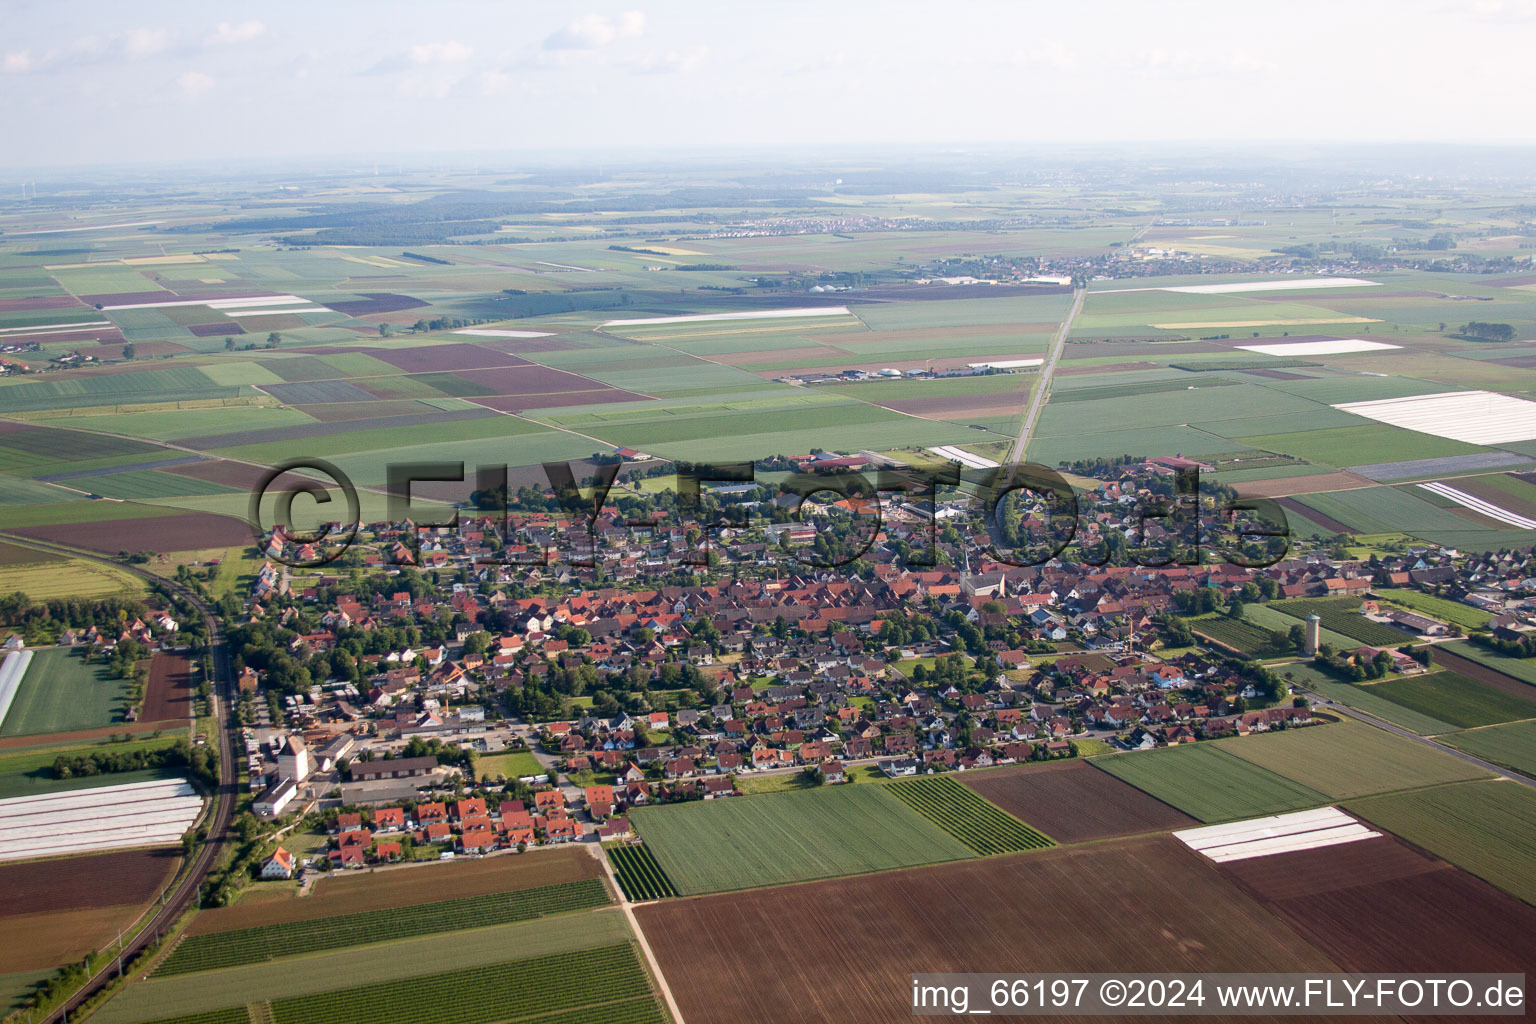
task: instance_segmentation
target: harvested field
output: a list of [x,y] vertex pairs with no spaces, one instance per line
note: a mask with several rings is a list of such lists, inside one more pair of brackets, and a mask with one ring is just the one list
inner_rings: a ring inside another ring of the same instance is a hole
[[179,865],[180,852],[164,849],[138,849],[75,857],[0,864],[0,921],[27,915],[111,906],[143,904],[157,895]]
[[1225,865],[1222,870],[1347,970],[1381,972],[1479,971],[1530,973],[1536,966],[1536,909],[1441,860],[1424,855],[1388,836],[1336,847],[1253,859]]
[[341,876],[333,875],[322,878],[312,896],[242,904],[200,912],[187,931],[197,935],[297,922],[504,892],[596,878],[603,872],[600,862],[585,851],[575,848],[526,856],[507,855],[446,863],[434,863]]
[[120,550],[167,552],[247,545],[253,542],[250,525],[238,519],[206,513],[186,513],[117,520],[106,523],[59,524],[16,528],[14,532],[36,539],[113,555]]
[[1037,765],[1019,765],[962,774],[958,781],[1014,816],[1031,823],[1063,844],[1157,831],[1169,831],[1195,824],[1195,819],[1083,761],[1071,760]]
[[[1244,481],[1234,485],[1241,497],[1281,498],[1286,496],[1375,486],[1373,481],[1345,472],[1335,472],[1266,480]],[[1314,512],[1311,517],[1317,518]]]
[[[914,972],[1249,971],[1256,960],[1272,971],[1333,970],[1333,962],[1298,937],[1208,864],[1167,835],[1110,842],[792,887],[655,903],[634,911],[688,1024],[777,1024],[831,1020],[859,1024],[905,1020],[910,1014],[910,977]],[[1087,894],[1062,914],[1061,901],[1066,893]]]
[[158,651],[153,657],[141,712],[139,718],[150,721],[170,720],[192,717],[194,688],[192,680],[192,662],[189,656]]
[[[31,970],[58,966],[79,960],[89,953],[106,947],[141,914],[140,906],[123,904],[43,912],[6,918],[4,924],[8,935],[25,935],[25,944],[7,943],[6,956],[7,971]],[[91,884],[97,886],[111,886],[110,878],[97,878]]]

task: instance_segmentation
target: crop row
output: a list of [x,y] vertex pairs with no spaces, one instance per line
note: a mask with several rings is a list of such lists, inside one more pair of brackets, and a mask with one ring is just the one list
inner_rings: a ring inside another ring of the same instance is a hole
[[593,908],[609,902],[609,895],[601,880],[594,878],[542,887],[334,917],[192,936],[182,943],[156,972],[162,976],[255,963],[278,957],[448,931],[509,923],[568,911]]
[[630,901],[650,900],[676,896],[677,891],[648,848],[644,846],[611,845],[606,848],[607,854],[614,868],[621,888]]
[[655,997],[648,996],[565,1011],[519,1020],[516,1024],[666,1024],[666,1019]]
[[594,949],[376,983],[335,991],[272,1001],[275,1024],[396,1024],[403,1020],[430,1021],[434,1024],[487,1024],[650,995],[649,979],[629,943],[624,943]]
[[1246,655],[1264,657],[1285,653],[1290,653],[1272,643],[1269,631],[1244,620],[1225,617],[1210,618],[1191,622],[1191,629],[1197,632]]
[[981,856],[1044,848],[1054,845],[1052,840],[998,808],[952,778],[938,776],[898,781],[889,785],[891,792],[923,816]]
[[1368,619],[1357,613],[1358,603],[1353,599],[1331,600],[1290,599],[1272,604],[1274,608],[1301,619],[1317,613],[1323,627],[1375,647],[1396,647],[1412,641],[1413,637],[1397,628]]
[[248,1024],[248,1013],[244,1006],[239,1006],[221,1009],[205,1011],[197,1013],[158,1020],[151,1024]]

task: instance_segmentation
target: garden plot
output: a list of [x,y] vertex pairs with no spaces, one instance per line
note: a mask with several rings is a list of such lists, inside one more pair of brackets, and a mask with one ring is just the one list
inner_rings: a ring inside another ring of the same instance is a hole
[[1179,831],[1173,834],[1184,844],[1214,862],[1221,863],[1337,845],[1379,837],[1381,833],[1371,830],[1337,808],[1326,808]]
[[1471,390],[1410,397],[1338,404],[1334,408],[1381,422],[1435,436],[1473,444],[1492,445],[1536,439],[1536,403],[1489,391]]
[[1488,518],[1521,529],[1536,530],[1536,520],[1513,512],[1480,498],[1440,482],[1420,483],[1417,486]]
[[1291,342],[1287,343],[1240,345],[1234,347],[1240,349],[1273,356],[1319,356],[1402,348],[1397,345],[1360,339],[1340,339],[1338,340]]
[[154,781],[0,800],[0,861],[169,844],[177,843],[199,813],[203,800],[190,784],[180,779]]

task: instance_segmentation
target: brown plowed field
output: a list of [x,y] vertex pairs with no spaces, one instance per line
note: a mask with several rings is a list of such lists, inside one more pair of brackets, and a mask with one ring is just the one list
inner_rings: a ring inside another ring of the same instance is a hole
[[[1536,972],[1536,909],[1447,863],[1421,854],[1390,837],[1301,853],[1280,855],[1226,865],[1222,868],[1346,970],[1366,972]],[[1302,883],[1312,881],[1310,892]]]
[[1156,831],[1170,831],[1199,824],[1193,818],[1087,763],[1078,760],[1039,765],[1020,765],[963,774],[957,777],[965,786],[1063,844]]
[[1536,688],[1519,680],[1449,651],[1441,647],[1435,647],[1433,655],[1434,666],[1439,669],[1445,669],[1487,685],[1502,692],[1527,700],[1536,700]]
[[46,541],[109,554],[123,550],[164,552],[226,547],[253,542],[251,528],[242,520],[202,512],[95,523],[63,524],[17,528],[16,533]]
[[1336,533],[1348,534],[1353,532],[1348,526],[1314,509],[1310,508],[1290,497],[1282,497],[1275,500],[1281,507],[1298,514],[1327,529]]
[[195,336],[200,338],[205,337],[238,336],[246,333],[244,329],[237,323],[230,321],[225,323],[213,322],[188,325],[187,329]]
[[66,296],[45,296],[0,300],[0,312],[14,312],[63,309],[83,305],[77,298]]
[[376,910],[402,907],[544,886],[600,876],[603,872],[601,862],[581,848],[528,854],[496,856],[477,860],[415,865],[321,878],[313,894],[305,897],[285,896],[239,902],[233,907],[200,912],[189,928],[189,934],[220,932]]
[[1333,971],[1339,968],[1203,860],[1167,835],[1122,840],[808,884],[667,901],[637,907],[635,913],[688,1024],[785,1024],[802,1021],[883,1024],[910,1019],[911,975],[918,972],[1008,972]]
[[406,349],[368,349],[360,351],[409,373],[531,365],[528,361],[509,353],[495,350],[478,344],[463,342]]
[[[24,942],[7,941],[5,964],[7,973],[43,969],[81,960],[88,953],[106,948],[140,916],[140,906],[121,905],[108,907],[94,907],[18,916],[4,920],[7,936],[25,936]],[[100,879],[91,884],[110,886],[110,880]]]
[[166,471],[193,478],[246,490],[253,489],[267,471],[261,467],[225,460],[213,460],[173,467],[167,467]]
[[1246,481],[1233,485],[1241,497],[1253,497],[1277,498],[1293,495],[1362,488],[1377,485],[1375,481],[1344,472],[1335,472],[1264,480]]
[[1536,516],[1536,503],[1508,493],[1481,479],[1474,478],[1448,481],[1451,486],[1485,500],[1506,510],[1525,516]]
[[146,720],[163,720],[186,719],[191,717],[193,693],[191,660],[187,655],[158,652],[153,657],[142,710],[140,717]]
[[140,904],[156,896],[179,864],[180,853],[163,850],[134,850],[0,865],[0,920],[24,915],[107,906]]
[[1137,361],[1115,364],[1106,364],[1082,366],[1074,366],[1064,363],[1057,369],[1056,374],[1062,376],[1070,376],[1103,373],[1115,373],[1133,370],[1154,369],[1158,368],[1159,364],[1143,361]]

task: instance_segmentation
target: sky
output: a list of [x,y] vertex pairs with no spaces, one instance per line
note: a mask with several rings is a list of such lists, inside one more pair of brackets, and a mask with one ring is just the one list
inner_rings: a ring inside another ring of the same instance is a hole
[[553,151],[916,144],[1184,141],[1469,141],[1524,144],[1535,140],[1526,67],[1536,35],[1536,0],[1291,0],[1287,3],[1075,0],[1069,3],[761,0],[749,5],[697,0],[627,0],[617,5],[499,0],[332,0],[251,4],[7,0],[0,60],[0,167],[491,151],[528,155]]

